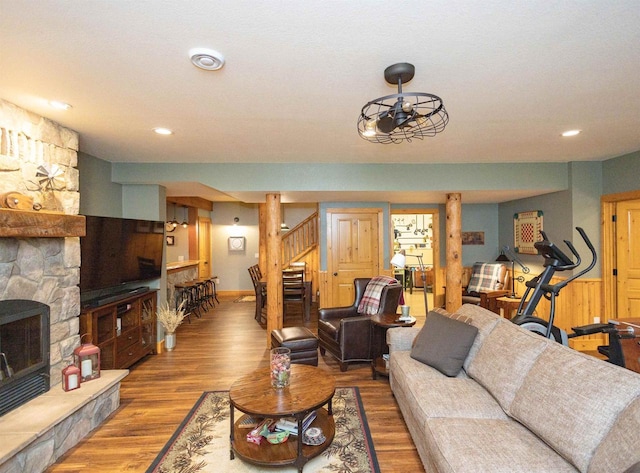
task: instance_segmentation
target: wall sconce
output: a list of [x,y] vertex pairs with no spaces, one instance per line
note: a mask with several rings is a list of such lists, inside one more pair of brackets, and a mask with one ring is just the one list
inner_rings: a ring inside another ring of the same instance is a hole
[[62,387],[64,391],[70,391],[79,388],[81,383],[81,372],[79,368],[72,364],[62,370]]
[[[80,370],[81,382],[85,382],[90,380],[100,378],[100,349],[91,343],[85,343],[87,344],[82,344],[74,350],[74,364],[81,369]],[[83,337],[87,335],[86,333]]]

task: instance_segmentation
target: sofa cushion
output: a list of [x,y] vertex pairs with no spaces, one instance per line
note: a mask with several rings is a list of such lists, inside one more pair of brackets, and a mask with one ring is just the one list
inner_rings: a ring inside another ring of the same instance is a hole
[[499,321],[503,320],[500,316],[488,310],[476,305],[470,304],[463,304],[455,313],[459,315],[465,315],[471,319],[471,324],[478,328],[478,333],[466,359],[463,366],[466,371],[483,342],[485,338],[494,328]]
[[458,377],[447,377],[435,369],[411,358],[408,351],[392,353],[390,361],[392,386],[395,394],[399,387],[405,392],[412,393],[405,395],[411,398],[412,411],[415,416],[425,420],[432,417],[447,417],[488,418],[506,419],[506,415],[491,394],[479,384],[465,375],[464,371],[460,371]]
[[438,473],[459,473],[480,472],[503,473],[575,473],[576,469],[555,452],[541,440],[524,427],[511,419],[495,419],[436,418],[428,419],[425,425],[425,438],[432,461],[436,465]]
[[501,320],[486,338],[468,368],[467,373],[486,388],[496,399],[505,411],[509,414],[511,404],[520,385],[538,357],[550,342],[543,337],[521,328],[507,320]]
[[618,417],[617,421],[596,450],[589,466],[588,473],[596,473],[618,471],[623,471],[631,473],[638,473],[640,470],[640,465],[637,465],[636,470],[628,470],[632,465],[640,463],[640,429],[637,428],[640,423],[640,398],[636,398],[630,405],[626,407]]
[[411,357],[435,368],[447,376],[456,376],[460,370],[475,339],[478,329],[471,325],[455,320],[432,311],[427,316],[423,327],[415,340],[411,353]]
[[622,411],[640,394],[640,376],[630,371],[616,367],[590,356],[582,354],[554,342],[543,351],[527,374],[511,405],[511,414],[546,442],[581,471],[586,472],[597,447],[611,429]]

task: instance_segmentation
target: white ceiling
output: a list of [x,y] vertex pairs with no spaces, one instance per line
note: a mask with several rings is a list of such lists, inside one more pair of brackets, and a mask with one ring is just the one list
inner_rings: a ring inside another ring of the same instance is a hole
[[[0,0],[0,97],[80,132],[81,151],[111,162],[201,162],[428,163],[559,162],[601,160],[640,150],[640,0],[512,1],[423,1],[384,2],[371,0],[330,1],[186,0]],[[415,64],[416,77],[402,88],[406,91],[434,93],[442,98],[451,118],[446,130],[435,137],[397,145],[370,144],[357,136],[356,117],[367,101],[397,92],[383,80],[384,68],[399,61]],[[218,72],[200,71],[189,62],[188,51],[195,47],[213,48],[224,54],[227,64]],[[191,185],[183,195],[207,194],[211,200],[242,199],[241,195],[221,195],[203,186]],[[66,101],[74,107],[66,113],[49,108],[47,101],[52,99]],[[175,130],[174,136],[156,136],[151,130],[159,125]],[[562,131],[578,128],[584,131],[576,138],[560,138]],[[185,189],[167,182],[169,195],[177,195]],[[398,202],[410,200],[427,196],[398,195]],[[292,193],[290,202],[303,198]],[[374,197],[359,195],[356,200]]]

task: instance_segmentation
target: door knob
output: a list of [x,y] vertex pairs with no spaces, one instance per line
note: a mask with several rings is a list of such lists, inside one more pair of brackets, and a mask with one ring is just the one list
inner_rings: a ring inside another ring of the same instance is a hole
[[335,272],[334,271],[333,276],[337,276],[338,274],[339,273]]

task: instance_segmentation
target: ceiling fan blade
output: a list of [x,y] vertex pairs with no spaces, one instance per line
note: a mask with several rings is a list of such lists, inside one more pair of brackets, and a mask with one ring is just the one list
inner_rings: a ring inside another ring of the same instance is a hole
[[379,119],[377,123],[377,127],[380,132],[385,133],[390,133],[395,127],[395,123],[393,118],[388,115],[384,117]]

